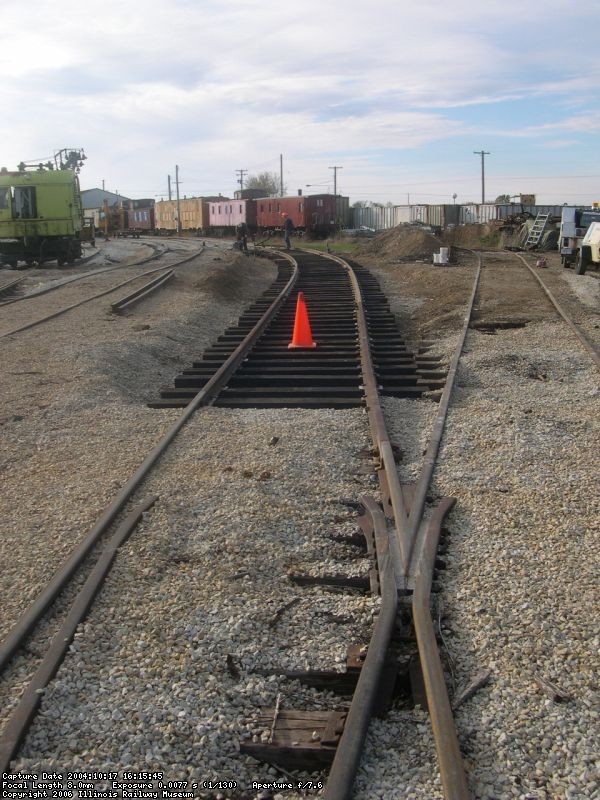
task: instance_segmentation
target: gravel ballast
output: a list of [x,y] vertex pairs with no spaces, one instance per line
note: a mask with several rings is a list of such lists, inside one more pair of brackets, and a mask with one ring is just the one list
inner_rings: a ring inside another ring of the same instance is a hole
[[[238,753],[241,741],[266,735],[253,721],[259,706],[274,706],[279,695],[289,708],[340,708],[341,700],[253,670],[343,667],[347,644],[368,640],[378,602],[363,594],[293,587],[288,572],[365,574],[369,564],[354,547],[332,542],[329,534],[354,531],[353,513],[339,500],[373,492],[373,479],[365,472],[368,429],[365,412],[209,409],[195,415],[138,495],[155,492],[161,497],[127,543],[87,621],[81,626],[64,665],[44,695],[41,711],[12,769],[162,769],[176,778],[236,780],[240,789],[223,797],[243,797],[251,779],[270,780],[281,774]],[[477,321],[525,319],[524,327],[488,333],[469,330],[432,491],[458,499],[445,523],[446,567],[440,578],[444,657],[451,697],[485,669],[490,679],[456,711],[457,730],[473,797],[478,799],[561,800],[599,797],[594,761],[598,751],[596,586],[598,571],[598,375],[579,343],[555,315],[524,268],[508,264],[508,253],[492,256],[476,311]],[[204,347],[242,310],[274,277],[256,264],[244,276],[241,289],[226,266],[218,263],[203,306],[185,283],[167,320],[159,295],[134,316],[111,322],[97,314],[86,347],[91,368],[71,372],[79,357],[66,326],[55,320],[48,342],[33,333],[9,343],[13,375],[0,407],[11,448],[2,467],[10,479],[5,499],[13,534],[3,545],[10,567],[4,589],[8,622],[23,605],[19,588],[34,594],[52,569],[36,570],[46,545],[57,561],[129,474],[150,445],[180,412],[152,412],[142,406],[153,394],[143,366],[153,366],[166,382],[188,361],[192,347],[182,322],[195,321]],[[372,723],[355,788],[357,800],[442,798],[429,719],[424,710],[399,707]],[[442,332],[432,351],[450,361],[473,273],[473,258],[446,272],[408,263],[374,269],[408,332],[413,318],[415,338]],[[432,401],[388,398],[383,402],[392,440],[404,453],[398,471],[404,481],[416,480],[437,406]],[[572,291],[573,277],[554,268],[542,274],[562,304],[577,311],[582,327],[597,340],[596,277]],[[36,358],[35,374],[49,358],[59,365],[61,381],[44,385],[21,364]],[[100,463],[84,453],[88,439],[97,440]],[[95,505],[85,475],[103,500]],[[70,440],[76,442],[76,459],[67,456]],[[73,321],[88,326],[89,310]]]
[[[241,740],[262,734],[251,720],[261,706],[273,706],[280,691],[286,708],[337,707],[340,701],[278,678],[253,674],[256,669],[344,668],[348,643],[367,643],[378,600],[354,592],[348,596],[321,588],[297,588],[288,581],[288,572],[340,573],[348,556],[347,545],[332,546],[330,535],[352,524],[352,513],[338,500],[357,497],[372,485],[367,474],[357,478],[368,433],[364,411],[277,411],[204,409],[188,424],[143,490],[161,498],[125,547],[103,591],[42,704],[42,713],[30,733],[16,768],[46,771],[59,765],[71,769],[165,769],[173,779],[236,780],[242,791],[254,780],[269,780],[268,767],[238,753]],[[272,625],[273,616],[294,597],[298,601]]]
[[[144,404],[158,397],[160,387],[201,354],[204,348],[213,342],[227,324],[234,324],[246,306],[271,284],[276,271],[271,262],[238,258],[227,252],[215,250],[179,270],[168,286],[124,316],[110,313],[106,297],[24,333],[3,340],[0,403],[0,427],[3,443],[0,465],[2,484],[0,507],[3,529],[0,552],[4,566],[0,583],[1,635],[5,635],[20,613],[91,526],[108,503],[179,414],[177,410],[152,411]],[[2,312],[8,317],[20,303],[9,306]],[[47,297],[58,298],[64,290],[58,290]],[[104,274],[95,280],[115,280]],[[70,293],[81,283],[68,286]]]

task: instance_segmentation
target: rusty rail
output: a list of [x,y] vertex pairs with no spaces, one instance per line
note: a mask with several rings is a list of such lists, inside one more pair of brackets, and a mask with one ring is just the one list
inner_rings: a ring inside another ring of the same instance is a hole
[[123,521],[107,545],[74,601],[61,626],[53,638],[50,646],[18,704],[10,716],[0,736],[0,773],[8,772],[10,763],[42,699],[42,692],[59,668],[74,636],[77,627],[84,619],[109,572],[119,547],[126,541],[146,511],[156,502],[158,496],[151,496],[139,504]]
[[454,723],[451,707],[446,688],[443,671],[430,610],[430,594],[432,578],[442,522],[445,516],[455,504],[455,498],[443,498],[430,519],[423,548],[416,572],[412,606],[413,623],[417,639],[420,660],[442,784],[446,800],[469,800],[469,793]]
[[519,254],[515,254],[538,282],[543,291],[555,308],[557,312],[570,328],[583,345],[590,355],[596,366],[600,369],[600,350],[586,336],[581,329],[569,316],[563,309],[540,277],[527,262],[525,258]]
[[[51,285],[34,290],[25,295],[5,301],[0,304],[3,306],[18,302],[36,298],[48,293],[59,289],[72,283],[102,274],[120,269],[125,269],[131,267],[140,266],[155,260],[165,254],[168,250],[159,252],[157,247],[149,245],[154,251],[152,255],[131,263],[124,264],[120,263],[113,266],[95,269],[83,274],[77,275],[59,282],[53,282]],[[96,257],[100,251],[79,261],[76,265],[78,267]]]
[[472,290],[463,318],[463,326],[450,364],[446,381],[439,403],[433,426],[432,434],[424,457],[423,468],[416,487],[409,517],[409,552],[412,559],[418,531],[424,508],[427,491],[432,477],[444,430],[451,397],[455,382],[460,359],[468,331],[482,270],[482,260],[481,255],[477,253],[478,263]]
[[[8,292],[24,280],[25,276],[21,276],[12,280],[7,283],[0,286],[0,296]],[[4,303],[5,305],[9,304],[8,302]]]
[[352,788],[371,718],[378,685],[385,662],[386,653],[393,634],[398,605],[398,595],[394,571],[389,552],[386,521],[381,509],[373,498],[363,497],[361,501],[372,522],[376,543],[382,603],[356,687],[343,731],[328,778],[326,793],[327,800],[345,800],[351,796]]
[[10,659],[64,587],[94,545],[115,520],[128,501],[180,431],[201,405],[209,404],[224,385],[259,337],[264,329],[294,286],[298,273],[297,264],[293,259],[286,257],[294,266],[294,270],[288,282],[272,304],[242,342],[189,404],[181,415],[147,456],[134,474],[121,489],[115,498],[105,510],[93,528],[57,571],[47,586],[21,616],[4,641],[0,645],[0,673],[4,670]]
[[[440,403],[422,474],[408,515],[392,449],[379,399],[369,346],[368,332],[360,288],[351,267],[340,257],[328,255],[348,269],[355,294],[364,386],[371,433],[381,461],[380,480],[384,481],[394,514],[394,531],[384,552],[386,568],[393,562],[395,592],[407,593],[410,584],[414,583],[412,610],[421,666],[444,793],[446,800],[468,800],[469,794],[429,606],[430,590],[441,521],[456,501],[452,498],[443,498],[435,512],[419,553],[415,554],[415,545],[424,510],[425,499],[441,441],[453,386],[470,319],[481,271],[480,257],[473,287],[465,314],[463,326]],[[368,716],[372,703],[367,691],[375,692],[376,685],[373,681],[374,666],[360,693],[354,695],[344,732],[331,769],[325,792],[326,800],[348,800],[352,794],[352,786],[358,766],[358,761],[368,725]],[[384,642],[380,630],[376,626],[377,645],[387,649],[392,636]],[[355,704],[363,709],[351,713]],[[349,742],[342,749],[344,738]],[[374,645],[373,640],[369,647],[369,653]],[[392,583],[388,575],[387,587]]]
[[[95,294],[76,303],[70,305],[50,314],[4,333],[0,334],[0,338],[4,338],[30,329],[60,316],[87,303],[111,293],[116,290],[140,278],[167,269],[166,265],[139,274],[108,289]],[[192,255],[168,265],[170,267],[175,267],[183,264],[198,257],[202,251],[200,251]],[[152,260],[155,256],[147,260]],[[123,268],[122,266],[117,268]]]
[[166,284],[174,275],[174,269],[168,269],[165,273],[151,280],[138,289],[111,304],[111,310],[117,314],[128,308],[141,301],[154,292]]

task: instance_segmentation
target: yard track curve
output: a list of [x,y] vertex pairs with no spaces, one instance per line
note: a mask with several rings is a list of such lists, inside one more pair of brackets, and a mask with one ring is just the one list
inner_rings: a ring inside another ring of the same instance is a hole
[[[107,295],[126,285],[138,280],[143,277],[165,270],[173,269],[197,258],[202,254],[203,250],[199,250],[184,258],[135,275],[110,287],[62,308],[7,331],[0,333],[0,339],[16,335],[50,321],[66,313],[87,303]],[[110,268],[101,272],[105,272],[137,266],[165,255],[168,250],[164,253],[156,254],[149,258],[135,263]],[[73,281],[93,277],[100,273],[92,273],[72,279]],[[38,297],[39,293],[31,298]],[[54,288],[60,289],[62,285]],[[53,291],[49,287],[47,291]]]
[[[442,498],[427,522],[423,522],[425,500],[440,443],[460,356],[469,325],[482,264],[480,257],[461,335],[445,382],[422,475],[415,491],[399,482],[395,455],[386,428],[379,397],[382,386],[398,396],[415,396],[441,387],[435,363],[412,357],[412,373],[398,385],[388,376],[411,360],[402,340],[389,327],[388,312],[367,272],[341,258],[297,251],[292,254],[270,253],[280,267],[278,279],[233,331],[209,355],[210,369],[193,375],[182,414],[144,460],[73,555],[23,615],[0,648],[0,667],[3,671],[57,597],[62,593],[81,563],[122,514],[129,501],[192,415],[204,405],[248,405],[253,408],[265,392],[247,392],[258,373],[288,378],[295,368],[286,364],[291,358],[278,324],[295,305],[292,291],[302,284],[301,273],[312,274],[310,291],[318,292],[314,285],[330,284],[328,298],[333,321],[321,320],[321,345],[327,371],[337,357],[342,362],[334,375],[332,391],[318,405],[319,391],[299,392],[301,407],[329,407],[334,399],[345,396],[349,405],[366,405],[383,507],[372,497],[364,496],[361,512],[365,530],[372,529],[372,554],[377,575],[372,587],[381,593],[384,603],[361,669],[354,696],[334,756],[325,795],[330,800],[350,797],[385,658],[393,633],[399,602],[410,605],[445,797],[460,800],[469,796],[429,606],[436,552],[442,521],[453,505],[453,498]],[[7,770],[32,717],[43,688],[37,683],[14,712],[0,739],[0,767]],[[318,348],[296,351],[296,381],[314,373],[310,360],[322,357]],[[350,371],[351,391],[339,393],[335,377]],[[281,403],[285,408],[289,391],[272,393],[266,407]],[[233,385],[241,371],[250,369],[250,378],[237,387]],[[276,365],[269,374],[266,357],[282,362]],[[336,297],[345,303],[342,313],[336,314]],[[352,298],[342,287],[341,274],[345,275]],[[58,666],[45,670],[49,680]],[[260,359],[252,373],[253,357]]]

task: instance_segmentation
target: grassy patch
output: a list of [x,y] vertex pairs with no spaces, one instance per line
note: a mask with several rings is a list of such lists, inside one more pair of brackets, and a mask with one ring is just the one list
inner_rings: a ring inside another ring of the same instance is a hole
[[300,249],[312,249],[327,252],[327,245],[329,245],[329,251],[333,253],[346,253],[350,254],[354,253],[357,247],[356,243],[341,241],[337,241],[329,240],[329,242],[320,240],[313,242],[305,242],[296,244],[295,246]]

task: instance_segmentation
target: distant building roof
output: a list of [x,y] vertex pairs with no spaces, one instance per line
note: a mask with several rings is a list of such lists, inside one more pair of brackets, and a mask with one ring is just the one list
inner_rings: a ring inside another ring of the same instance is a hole
[[235,190],[234,195],[235,199],[253,199],[263,197],[267,194],[268,190],[264,188],[246,188],[248,189]]
[[[191,196],[189,197],[185,196],[179,199],[182,203],[185,200],[201,200],[207,202],[227,201],[231,198],[227,198],[221,195],[217,196]],[[178,201],[174,198],[170,199],[172,200],[162,199],[155,202],[159,203],[175,203]]]
[[90,189],[81,191],[82,204],[84,209],[102,208],[105,200],[112,206],[119,202],[128,202],[130,198],[114,193],[103,190],[99,188]]

